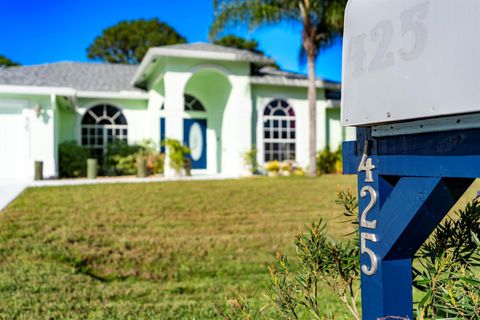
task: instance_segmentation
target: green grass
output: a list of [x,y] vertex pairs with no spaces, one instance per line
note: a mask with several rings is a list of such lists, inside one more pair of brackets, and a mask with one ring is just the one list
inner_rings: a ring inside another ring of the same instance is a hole
[[[329,221],[329,230],[337,239],[351,231],[347,224],[339,224],[335,220],[342,212],[334,204],[337,188],[355,187],[355,177],[325,176],[317,179],[301,178],[255,178],[243,180],[104,185],[28,189],[0,215],[0,319],[215,319],[214,303],[225,305],[227,299],[241,295],[260,308],[269,302],[263,294],[269,277],[267,266],[273,262],[274,252],[278,249],[292,253],[294,235],[299,228],[312,221],[322,218]],[[328,303],[338,316],[347,311],[326,288],[322,293],[322,299]]]
[[[331,221],[342,214],[334,204],[337,188],[354,187],[354,177],[325,176],[319,179],[298,178],[255,178],[243,180],[104,185],[28,189],[0,215],[0,318],[39,319],[55,318],[84,319],[206,319],[215,317],[213,303],[224,305],[227,299],[239,295],[250,299],[258,307],[268,302],[263,293],[269,276],[267,266],[272,263],[275,250],[292,251],[292,240],[299,227],[320,218]],[[349,232],[348,225],[331,222],[332,233],[338,237]],[[333,308],[343,314],[342,306],[333,304]],[[327,291],[324,299],[335,301]]]

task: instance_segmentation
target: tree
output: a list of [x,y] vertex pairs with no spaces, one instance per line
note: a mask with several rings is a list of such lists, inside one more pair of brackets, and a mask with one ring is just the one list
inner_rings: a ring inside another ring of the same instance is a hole
[[246,50],[262,54],[264,53],[262,51],[258,49],[259,43],[255,40],[250,40],[240,37],[233,35],[228,35],[223,37],[222,37],[213,41],[214,44],[229,47],[245,50]]
[[8,67],[12,66],[16,66],[21,65],[18,63],[13,61],[5,56],[1,55],[0,56],[0,66],[4,66]]
[[111,63],[136,64],[140,63],[149,48],[159,46],[183,43],[187,42],[185,38],[169,25],[155,18],[150,20],[146,20],[142,19],[129,21],[122,21],[115,25],[104,30],[100,36],[96,37],[94,41],[87,49],[88,58],[92,59],[99,60]]
[[331,46],[336,38],[340,36],[343,30],[343,22],[344,10],[347,0],[228,0],[214,0],[215,11],[215,19],[210,29],[210,37],[214,37],[229,27],[237,25],[246,25],[251,29],[261,26],[285,22],[300,25],[302,29],[302,46],[301,55],[305,57],[308,63],[308,78],[309,84],[308,89],[309,111],[309,175],[316,176],[316,86],[315,63],[321,50]]

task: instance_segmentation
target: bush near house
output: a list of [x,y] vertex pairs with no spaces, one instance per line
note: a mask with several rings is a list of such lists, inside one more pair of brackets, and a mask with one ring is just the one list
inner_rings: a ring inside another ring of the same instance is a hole
[[148,139],[136,144],[130,145],[124,141],[114,141],[108,145],[106,155],[100,156],[94,151],[80,145],[75,141],[64,142],[59,145],[59,176],[63,178],[67,178],[86,177],[87,158],[94,157],[99,160],[100,174],[110,176],[134,175],[137,171],[137,167],[136,163],[139,156],[147,158],[147,166],[148,174],[162,174],[164,169],[164,155],[156,150],[158,149],[153,141]]
[[158,149],[155,143],[150,139],[146,139],[137,144],[130,145],[124,141],[116,141],[108,145],[108,147],[102,172],[107,175],[114,175],[118,176],[127,175],[134,175],[137,171],[137,158],[140,156],[147,158],[147,169],[149,174],[158,174],[163,173],[164,159],[164,155],[157,151]]
[[244,163],[250,172],[252,174],[256,174],[258,170],[257,161],[257,152],[256,148],[252,148],[252,149],[244,153],[243,156]]
[[305,176],[305,172],[295,161],[291,160],[287,160],[280,162],[275,160],[265,163],[264,169],[268,172],[269,176],[280,176],[278,175],[287,176]]
[[322,151],[317,154],[317,175],[325,174],[340,173],[342,172],[342,151],[341,146],[334,152],[330,151],[330,149],[327,145]]
[[77,141],[68,141],[60,144],[58,149],[59,157],[59,176],[63,178],[71,178],[82,177],[86,176],[86,162],[90,155],[90,153],[88,149],[80,145],[79,145]]
[[169,151],[169,161],[171,168],[175,170],[178,176],[180,175],[185,167],[186,163],[188,160],[187,156],[190,154],[190,149],[179,141],[174,139],[168,139],[164,142]]
[[106,154],[104,160],[102,164],[102,174],[110,176],[132,175],[136,173],[136,154],[141,150],[141,146],[137,144],[130,145],[124,141],[118,140],[113,142],[108,145]]

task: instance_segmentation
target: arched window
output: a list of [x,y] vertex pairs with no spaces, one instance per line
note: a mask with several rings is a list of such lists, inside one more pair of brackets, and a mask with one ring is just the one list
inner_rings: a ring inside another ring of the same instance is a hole
[[106,150],[108,143],[109,143],[115,140],[127,141],[128,133],[128,128],[126,119],[121,110],[113,106],[106,104],[96,105],[88,110],[83,117],[81,126],[82,134],[82,145],[104,152]]
[[272,101],[265,107],[263,115],[264,133],[264,158],[265,162],[276,160],[280,161],[289,160],[295,160],[296,155],[295,151],[296,131],[296,127],[295,114],[293,108],[284,100],[277,99]]
[[185,102],[184,106],[184,110],[186,111],[190,111],[205,112],[206,110],[203,105],[198,99],[191,95],[187,94],[185,94],[184,97]]

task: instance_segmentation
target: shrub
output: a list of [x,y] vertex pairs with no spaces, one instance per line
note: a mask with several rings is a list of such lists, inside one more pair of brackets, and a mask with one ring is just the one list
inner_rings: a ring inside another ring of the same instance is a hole
[[[329,310],[329,306],[318,299],[319,284],[323,284],[337,296],[345,305],[354,319],[360,319],[359,311],[356,307],[360,291],[360,278],[358,226],[358,202],[351,192],[339,191],[337,203],[343,207],[347,222],[353,224],[356,231],[343,241],[335,241],[328,235],[327,226],[322,220],[309,226],[306,232],[299,232],[294,241],[296,254],[293,260],[280,252],[276,252],[276,261],[270,268],[269,296],[278,313],[285,319],[335,319]],[[455,218],[448,217],[435,231],[428,241],[423,245],[414,258],[413,284],[423,296],[417,302],[417,319],[480,319],[480,313],[480,247],[480,201],[476,199],[469,203],[464,210],[460,210]],[[266,306],[259,310],[252,309],[246,300],[239,298],[230,300],[231,311],[220,310],[219,314],[226,319],[246,319],[261,318],[262,312],[266,312]]]
[[245,153],[244,153],[243,157],[245,165],[248,167],[249,171],[253,174],[257,173],[258,168],[257,167],[257,151],[254,147],[253,149]]
[[164,163],[165,155],[162,153],[152,153],[147,156],[147,170],[148,170],[150,174],[163,174],[164,172]]
[[417,306],[417,319],[453,318],[470,319],[480,319],[480,281],[478,277],[480,270],[480,201],[476,199],[466,205],[465,209],[458,211],[455,218],[449,217],[436,229],[434,233],[416,254],[415,258],[419,263],[420,267],[413,267],[413,284],[423,295]]
[[102,173],[108,175],[131,175],[136,173],[136,167],[135,154],[141,150],[141,146],[136,144],[130,145],[125,141],[120,140],[116,140],[108,144],[106,154],[104,160],[102,164]]
[[175,170],[178,175],[180,175],[186,163],[187,157],[190,153],[190,149],[182,144],[179,140],[172,139],[165,140],[165,144],[169,151],[169,163],[171,167]]
[[84,147],[79,145],[77,141],[68,141],[60,144],[58,149],[59,157],[59,176],[65,178],[83,177],[86,176],[86,172],[87,160],[89,158],[90,154],[88,149]]
[[137,158],[140,156],[147,158],[147,169],[150,174],[163,173],[164,156],[160,153],[157,150],[156,144],[150,139],[146,139],[137,144],[130,145],[124,141],[116,141],[108,145],[104,166],[104,172],[110,175],[134,175],[137,171]]
[[140,148],[138,152],[134,155],[137,160],[139,156],[145,157],[146,161],[147,169],[149,174],[158,174],[163,173],[164,169],[164,154],[157,152],[158,148],[156,143],[150,139],[144,139],[139,144]]
[[342,152],[340,146],[335,152],[331,152],[329,147],[327,145],[322,151],[317,154],[317,175],[326,174],[337,173],[341,173],[342,169]]

